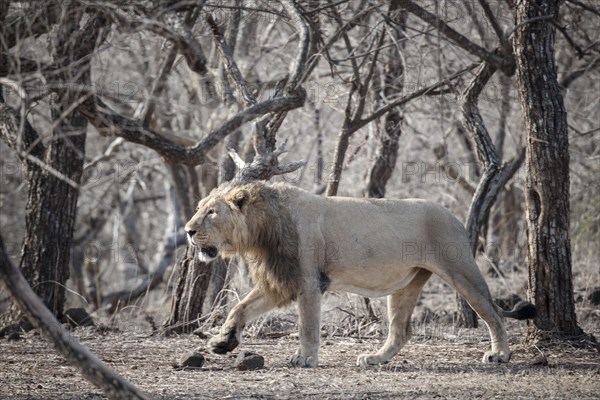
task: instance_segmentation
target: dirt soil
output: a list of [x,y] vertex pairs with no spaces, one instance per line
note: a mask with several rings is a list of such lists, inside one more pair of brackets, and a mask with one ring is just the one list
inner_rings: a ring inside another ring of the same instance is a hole
[[[143,332],[111,332],[100,336],[93,328],[78,328],[73,332],[82,342],[125,377],[158,399],[282,399],[286,398],[325,399],[499,398],[504,399],[596,399],[600,398],[600,354],[594,350],[564,344],[547,348],[528,347],[522,344],[524,324],[508,326],[514,356],[508,365],[482,365],[480,359],[489,346],[486,329],[456,330],[450,326],[423,326],[393,361],[387,365],[365,369],[355,367],[357,354],[375,351],[385,338],[323,337],[319,367],[315,369],[296,369],[288,367],[287,360],[297,347],[297,339],[292,335],[268,339],[248,338],[241,348],[265,356],[265,368],[253,371],[239,371],[232,366],[237,352],[229,356],[210,355],[204,348],[204,340],[192,335],[164,337]],[[87,381],[58,355],[46,340],[34,333],[29,333],[20,341],[0,340],[0,399],[104,399],[102,393]],[[172,367],[182,357],[196,348],[208,358],[205,365],[199,370],[178,370]],[[534,359],[543,353],[549,365],[535,365]]]

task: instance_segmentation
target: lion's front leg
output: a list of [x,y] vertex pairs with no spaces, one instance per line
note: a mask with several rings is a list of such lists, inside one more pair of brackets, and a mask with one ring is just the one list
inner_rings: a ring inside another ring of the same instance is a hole
[[316,367],[318,364],[318,354],[320,342],[320,323],[321,301],[322,296],[319,289],[315,287],[307,290],[303,290],[298,300],[299,324],[300,347],[290,359],[290,365],[297,367]]
[[240,344],[243,330],[247,322],[276,307],[277,303],[272,297],[257,287],[252,290],[244,299],[231,310],[225,322],[221,328],[219,334],[215,335],[209,340],[207,345],[210,351],[217,354],[224,354],[233,350]]

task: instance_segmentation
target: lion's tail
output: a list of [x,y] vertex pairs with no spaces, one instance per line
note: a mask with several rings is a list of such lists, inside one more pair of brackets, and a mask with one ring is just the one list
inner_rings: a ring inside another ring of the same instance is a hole
[[521,300],[515,304],[512,310],[508,311],[502,311],[502,316],[519,320],[533,319],[537,315],[537,311],[535,306],[527,301]]

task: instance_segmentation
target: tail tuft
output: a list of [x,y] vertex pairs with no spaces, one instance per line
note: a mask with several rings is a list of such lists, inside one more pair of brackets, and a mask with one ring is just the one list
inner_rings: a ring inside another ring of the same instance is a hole
[[515,304],[515,305],[511,311],[503,311],[503,316],[509,318],[517,319],[518,320],[522,320],[533,319],[537,314],[536,307],[532,304],[526,301],[522,300]]

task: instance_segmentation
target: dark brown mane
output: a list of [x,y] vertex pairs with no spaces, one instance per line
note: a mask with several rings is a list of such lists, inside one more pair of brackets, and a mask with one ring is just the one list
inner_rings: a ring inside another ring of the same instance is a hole
[[289,211],[285,206],[280,192],[274,188],[260,182],[240,185],[239,190],[245,191],[247,198],[247,208],[244,212],[252,243],[253,252],[247,259],[250,265],[250,270],[256,285],[277,298],[280,306],[286,305],[297,298],[301,279],[301,269],[299,263],[299,244],[298,233],[294,222]]

